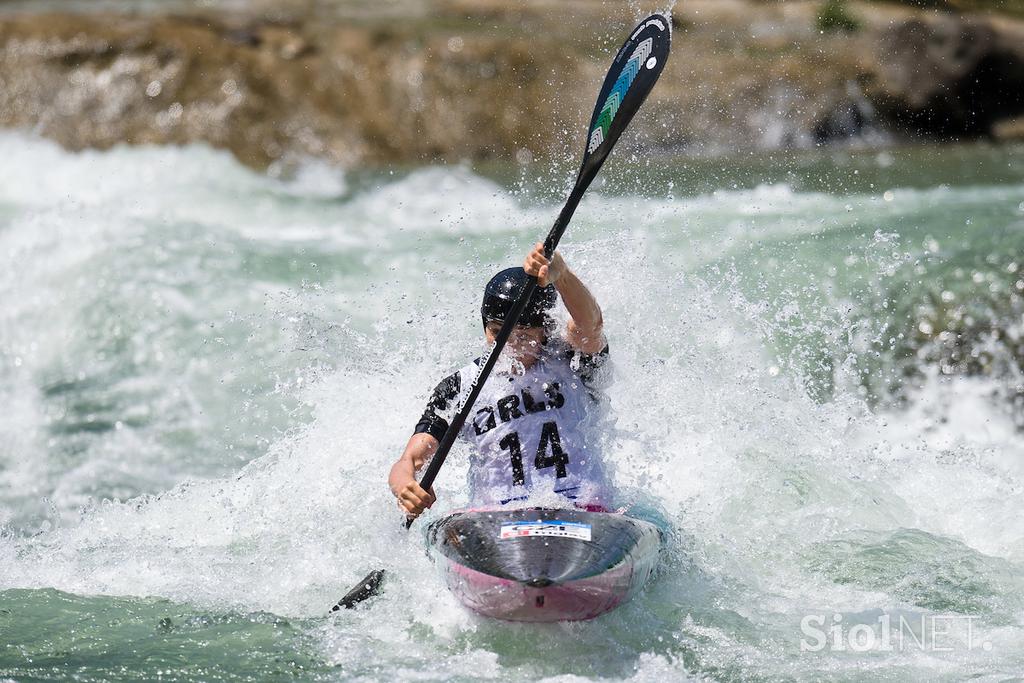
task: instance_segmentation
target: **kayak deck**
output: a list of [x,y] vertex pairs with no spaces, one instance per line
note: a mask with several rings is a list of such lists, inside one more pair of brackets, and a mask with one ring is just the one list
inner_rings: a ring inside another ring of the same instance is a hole
[[514,621],[565,621],[591,619],[630,599],[648,581],[656,566],[661,544],[660,531],[652,524],[616,513],[584,511],[573,509],[527,508],[464,511],[453,513],[430,525],[427,534],[432,554],[442,569],[448,588],[470,609],[487,616]]

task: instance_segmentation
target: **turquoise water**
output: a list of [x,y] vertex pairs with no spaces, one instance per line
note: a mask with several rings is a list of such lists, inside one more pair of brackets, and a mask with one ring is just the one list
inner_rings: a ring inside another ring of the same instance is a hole
[[[676,529],[659,577],[638,600],[592,623],[538,626],[490,622],[466,612],[441,589],[416,534],[405,535],[384,480],[436,380],[483,348],[474,311],[482,282],[543,236],[558,210],[566,170],[531,167],[432,167],[352,174],[310,162],[286,180],[258,174],[207,148],[128,148],[73,154],[24,134],[0,134],[0,400],[0,680],[593,680],[1008,680],[1024,671],[1024,492],[1024,149],[981,146],[632,163],[627,152],[613,158],[567,232],[563,253],[603,303],[616,366],[610,402],[617,422],[604,438],[622,491],[644,490]],[[385,593],[361,610],[326,615],[341,593],[375,566],[391,570]],[[440,512],[464,503],[465,452],[456,452],[438,482]],[[847,635],[882,639],[884,620],[904,641],[857,651]],[[813,626],[821,623],[829,646],[816,650]]]

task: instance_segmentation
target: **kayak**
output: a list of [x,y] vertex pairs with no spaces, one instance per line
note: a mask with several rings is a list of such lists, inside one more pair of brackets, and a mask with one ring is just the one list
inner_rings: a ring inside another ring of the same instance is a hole
[[604,614],[632,598],[643,587],[655,570],[661,547],[661,532],[653,524],[613,512],[591,512],[579,509],[527,508],[456,511],[430,525],[426,535],[430,554],[441,569],[448,589],[467,607],[483,615],[504,620],[542,622],[587,620]]

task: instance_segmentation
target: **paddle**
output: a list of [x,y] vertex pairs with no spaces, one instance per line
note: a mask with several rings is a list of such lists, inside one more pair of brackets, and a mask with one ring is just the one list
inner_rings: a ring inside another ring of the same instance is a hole
[[[551,258],[580,201],[622,133],[644,101],[663,70],[670,49],[671,31],[669,19],[660,14],[653,14],[638,25],[616,55],[603,83],[590,123],[586,147],[578,176],[565,204],[544,242],[545,255]],[[469,393],[448,428],[419,483],[423,489],[430,489],[494,365],[537,286],[537,279],[532,276],[505,320],[492,348],[471,384]],[[379,592],[385,570],[374,570],[340,600],[332,609],[350,608]],[[406,522],[406,529],[413,523],[411,519]]]

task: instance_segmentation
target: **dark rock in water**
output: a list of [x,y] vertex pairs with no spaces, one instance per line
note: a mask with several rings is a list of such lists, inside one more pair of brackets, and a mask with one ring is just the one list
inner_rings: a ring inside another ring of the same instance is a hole
[[[890,373],[875,367],[864,379],[869,395],[905,398],[907,390],[933,374],[944,376],[984,377],[992,381],[992,398],[999,404],[1007,407],[1015,424],[1024,431],[1024,282],[1017,257],[1024,239],[1011,232],[1004,236],[1007,256],[989,255],[973,262],[953,260],[933,265],[926,278],[908,270],[884,296],[897,303],[879,337],[893,342],[890,349],[877,348],[884,363],[891,363]],[[885,377],[896,378],[892,386],[879,386],[876,382]]]
[[847,100],[839,102],[837,107],[830,112],[814,126],[813,135],[815,142],[823,143],[838,139],[842,139],[855,137],[863,131],[866,121],[864,113],[855,101]]
[[874,107],[866,98],[856,82],[851,80],[847,85],[847,96],[838,100],[833,107],[815,123],[812,132],[815,143],[820,144],[833,143],[846,140],[880,138],[882,134],[879,126],[880,122]]
[[999,31],[992,22],[940,16],[909,19],[882,33],[878,46],[878,76],[872,95],[880,113],[917,134],[943,137],[977,137],[991,134],[995,121],[1024,113],[1024,31]]

